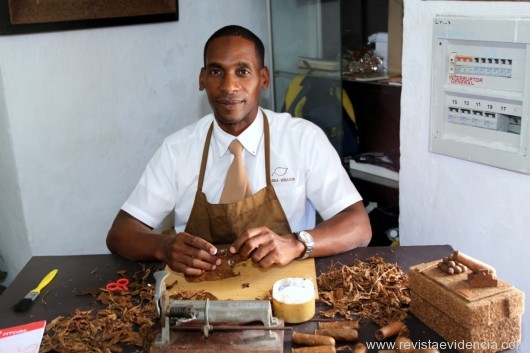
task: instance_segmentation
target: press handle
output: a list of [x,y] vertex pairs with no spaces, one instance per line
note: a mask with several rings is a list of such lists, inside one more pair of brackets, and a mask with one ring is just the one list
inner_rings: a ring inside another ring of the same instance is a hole
[[153,275],[156,281],[155,285],[154,300],[156,311],[157,317],[161,318],[161,314],[160,299],[163,293],[166,291],[165,280],[169,275],[169,271],[158,271],[153,274]]

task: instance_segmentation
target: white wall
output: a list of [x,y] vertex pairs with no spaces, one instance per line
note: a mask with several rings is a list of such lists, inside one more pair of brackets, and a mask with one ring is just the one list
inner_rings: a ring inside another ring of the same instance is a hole
[[[105,237],[115,215],[136,183],[147,162],[165,136],[210,112],[204,92],[198,92],[198,76],[202,62],[203,44],[216,29],[228,24],[240,24],[252,30],[268,44],[267,1],[229,0],[180,0],[180,21],[167,23],[0,37],[0,265],[2,257],[9,273],[8,284],[33,255],[49,255],[106,253]],[[262,104],[267,105],[271,95],[267,93]]]
[[[530,200],[530,176],[440,155],[428,151],[431,85],[431,42],[433,17],[438,14],[476,17],[483,16],[530,16],[530,3],[498,2],[468,2],[405,0],[403,59],[403,78],[401,120],[400,219],[400,239],[403,245],[448,244],[495,267],[499,277],[525,292],[530,294],[530,278],[527,271],[530,267],[530,242],[529,238],[530,218],[528,211]],[[530,341],[530,322],[526,313],[523,318],[523,340]],[[521,352],[530,352],[530,343],[524,342]]]

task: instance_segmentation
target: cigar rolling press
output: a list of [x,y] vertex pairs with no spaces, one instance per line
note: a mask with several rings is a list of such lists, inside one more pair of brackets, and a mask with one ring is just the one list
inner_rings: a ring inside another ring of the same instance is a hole
[[159,271],[154,274],[156,281],[154,297],[155,310],[160,322],[161,330],[151,347],[150,353],[191,352],[283,352],[284,325],[284,321],[273,316],[270,302],[265,300],[175,300],[170,298],[165,283],[165,278],[170,274],[166,271]]

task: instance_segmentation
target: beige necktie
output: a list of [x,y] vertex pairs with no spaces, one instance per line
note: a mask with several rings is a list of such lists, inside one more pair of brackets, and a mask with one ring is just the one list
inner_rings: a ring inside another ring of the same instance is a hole
[[235,138],[229,146],[229,150],[234,156],[232,163],[228,170],[224,188],[221,196],[220,203],[224,204],[236,202],[241,200],[247,196],[251,195],[249,182],[242,158],[243,147],[239,141]]

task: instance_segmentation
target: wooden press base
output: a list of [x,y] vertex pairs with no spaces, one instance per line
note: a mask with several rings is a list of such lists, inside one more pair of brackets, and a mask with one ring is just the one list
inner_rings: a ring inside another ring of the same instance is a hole
[[201,332],[171,332],[173,343],[169,345],[159,346],[152,345],[149,353],[172,353],[176,352],[209,353],[240,353],[244,352],[273,353],[279,353],[283,352],[284,331],[243,330],[245,331],[221,332],[211,332],[208,338],[205,338]]

